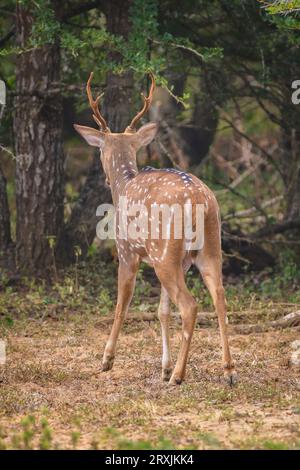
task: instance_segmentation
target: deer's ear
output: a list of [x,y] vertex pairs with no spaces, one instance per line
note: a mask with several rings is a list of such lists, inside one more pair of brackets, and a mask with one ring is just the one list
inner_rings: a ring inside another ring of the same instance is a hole
[[156,123],[148,123],[143,126],[137,131],[137,135],[139,138],[139,142],[140,146],[145,146],[149,144],[155,137],[158,130],[158,124]]
[[94,146],[99,148],[103,148],[104,144],[105,133],[102,132],[93,128],[88,127],[75,124],[74,123],[74,127],[79,134],[84,138],[89,145]]

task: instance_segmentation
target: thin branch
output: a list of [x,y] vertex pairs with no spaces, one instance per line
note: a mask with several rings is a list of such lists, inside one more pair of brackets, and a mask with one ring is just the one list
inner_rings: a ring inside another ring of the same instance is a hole
[[234,188],[227,184],[219,181],[218,180],[214,180],[213,182],[227,189],[233,194],[238,197],[252,205],[256,208],[258,212],[260,212],[265,219],[267,222],[268,220],[268,215],[260,205],[258,205],[256,201],[248,198]]
[[[253,207],[243,210],[227,214],[223,217],[223,221],[235,218],[247,218],[253,215],[253,214],[256,215],[257,213],[257,208],[253,206]],[[273,198],[262,203],[261,207],[264,209],[273,206],[279,202],[283,199],[283,195],[280,195]]]
[[[234,130],[234,131],[242,137],[249,141],[253,146],[257,148],[276,169],[281,176],[283,179],[284,177],[277,163],[271,155],[263,148],[256,142],[246,134],[239,129],[238,128],[229,118],[226,118],[223,114],[222,119],[230,125]],[[218,106],[217,108],[221,111],[221,108]]]
[[236,188],[237,186],[243,182],[246,178],[252,174],[258,169],[262,162],[260,161],[253,165],[255,166],[249,168],[241,174],[231,183],[227,189],[219,190],[216,191],[216,194],[219,195],[226,193],[232,189]]
[[[234,326],[234,330],[239,333],[244,334],[249,334],[254,332],[258,333],[259,332],[263,332],[267,331],[272,328],[277,329],[299,326],[300,324],[300,311],[296,311],[288,314],[283,317],[273,321],[269,321],[263,324],[248,324],[238,325]],[[291,358],[293,358],[293,354]]]
[[251,234],[250,237],[252,239],[262,239],[267,236],[279,234],[283,233],[289,230],[292,230],[300,228],[300,218],[297,219],[284,221],[276,224],[271,224],[266,226]]
[[17,157],[16,156],[11,150],[6,147],[4,147],[4,146],[0,144],[0,150],[7,153],[12,159],[12,160],[16,160]]
[[[179,44],[171,42],[172,43],[168,43],[168,45],[173,47],[179,49],[186,51],[193,54],[194,55],[203,62],[204,58],[203,54],[191,47],[183,45],[184,44]],[[162,41],[154,40],[151,38],[148,39],[154,44],[163,45]]]
[[[267,115],[271,121],[272,121],[280,126],[282,126],[282,119],[279,118],[272,112],[268,108],[264,103],[259,94],[256,90],[258,89],[259,91],[263,90],[263,91],[268,93],[270,91],[265,88],[260,86],[253,86],[250,82],[243,74],[239,74],[239,75],[244,82],[246,86],[248,86],[256,100],[258,104]],[[248,75],[249,73],[247,67],[242,64],[247,73]]]

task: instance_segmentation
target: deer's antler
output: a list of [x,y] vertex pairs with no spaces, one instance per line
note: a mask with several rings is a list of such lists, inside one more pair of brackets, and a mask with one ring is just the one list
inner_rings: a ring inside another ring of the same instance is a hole
[[103,95],[103,93],[96,98],[96,100],[94,100],[92,95],[91,88],[91,83],[93,76],[93,72],[91,72],[90,75],[89,79],[88,79],[86,88],[87,94],[89,101],[89,103],[93,111],[93,117],[95,121],[102,130],[104,132],[105,132],[109,133],[110,131],[105,120],[101,114],[100,110],[99,109],[99,102],[101,98]]
[[142,92],[141,95],[144,101],[144,105],[142,109],[132,120],[129,126],[126,128],[125,133],[131,133],[135,132],[135,128],[137,123],[149,109],[151,105],[153,96],[153,94],[155,87],[155,80],[154,76],[151,71],[149,73],[151,80],[151,85],[148,97],[146,97]]

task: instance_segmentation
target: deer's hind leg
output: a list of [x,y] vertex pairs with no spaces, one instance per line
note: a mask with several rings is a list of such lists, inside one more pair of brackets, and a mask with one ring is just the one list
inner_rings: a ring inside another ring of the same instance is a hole
[[164,267],[159,265],[155,266],[156,273],[160,281],[171,299],[178,306],[182,319],[182,336],[179,354],[178,353],[177,361],[169,382],[171,384],[179,384],[184,380],[189,350],[196,319],[197,305],[194,299],[187,289],[184,278],[184,271],[182,265],[170,265],[168,270],[164,269]]
[[[172,365],[170,349],[170,336],[169,332],[170,324],[170,299],[167,291],[162,284],[161,289],[160,303],[158,310],[158,314],[161,325],[162,337],[162,347],[163,351],[162,358],[162,379],[167,382],[170,379],[172,371]],[[191,265],[191,260],[192,259],[188,258],[184,259],[183,267],[184,275],[188,271]]]
[[165,382],[169,380],[172,372],[172,367],[170,349],[169,325],[170,323],[170,301],[168,293],[166,289],[162,285],[161,290],[160,302],[158,310],[158,315],[160,322],[161,326],[162,338],[162,378]]
[[102,364],[102,371],[109,371],[113,366],[114,359],[115,357],[116,345],[118,337],[132,298],[134,290],[137,271],[139,266],[139,262],[138,258],[133,258],[130,262],[126,263],[122,261],[120,262],[118,272],[118,296],[114,320],[109,338],[106,344]]
[[210,292],[218,318],[221,340],[223,357],[224,379],[232,386],[237,380],[237,375],[234,369],[234,365],[232,361],[231,356],[228,339],[227,326],[227,318],[225,294],[222,279],[222,270],[221,249],[216,246],[213,255],[211,251],[205,251],[205,246],[203,251],[199,253],[195,261],[196,265],[200,271],[204,282]]

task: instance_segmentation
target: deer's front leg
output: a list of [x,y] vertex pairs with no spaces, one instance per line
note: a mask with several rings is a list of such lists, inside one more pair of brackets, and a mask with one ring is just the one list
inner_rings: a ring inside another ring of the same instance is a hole
[[165,288],[162,285],[161,289],[161,293],[160,302],[158,310],[158,314],[161,325],[162,337],[162,352],[163,350],[162,359],[162,378],[164,381],[168,381],[171,375],[172,369],[170,350],[169,326],[170,320],[170,303],[168,294]]
[[127,263],[121,261],[119,265],[118,274],[118,295],[114,321],[109,338],[106,345],[103,357],[102,367],[102,371],[109,371],[113,366],[114,359],[115,357],[116,345],[118,337],[132,298],[134,290],[136,275],[138,268],[138,259],[134,259]]

